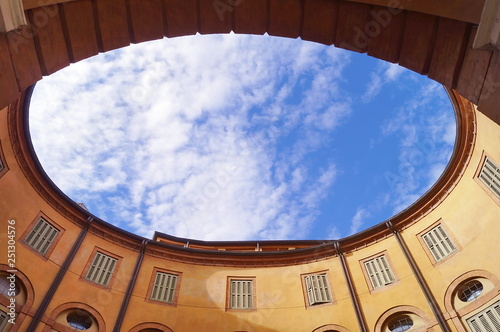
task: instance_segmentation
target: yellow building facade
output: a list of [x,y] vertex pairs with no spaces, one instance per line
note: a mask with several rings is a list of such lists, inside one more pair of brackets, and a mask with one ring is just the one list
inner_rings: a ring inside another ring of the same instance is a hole
[[[474,36],[481,36],[484,9],[492,2],[458,1],[448,7],[408,1],[401,2],[310,0],[232,1],[217,10],[208,1],[145,1],[143,10],[148,13],[158,6],[164,11],[159,28],[143,17],[136,1],[127,1],[125,30],[121,30],[120,1],[111,0],[66,2],[23,2],[28,25],[0,35],[0,44],[8,48],[9,57],[0,49],[0,87],[5,88],[0,102],[0,239],[2,247],[0,261],[0,331],[68,331],[83,330],[91,332],[214,331],[228,332],[275,331],[354,332],[447,331],[500,332],[500,273],[498,236],[500,232],[500,112],[497,108],[498,51],[473,48]],[[338,240],[312,241],[208,242],[156,233],[153,239],[146,239],[117,228],[94,216],[60,192],[47,177],[39,165],[30,142],[27,119],[31,90],[28,83],[63,67],[68,63],[133,42],[182,34],[224,32],[229,30],[245,33],[261,33],[263,29],[275,35],[313,40],[371,54],[426,74],[448,87],[457,118],[457,141],[450,163],[436,184],[414,204],[389,220],[353,236]],[[376,17],[367,15],[366,21],[355,22],[357,14],[344,23],[341,13],[354,13],[386,10],[393,15],[392,25],[366,45],[358,43],[353,27],[364,27]],[[390,37],[422,24],[422,35],[430,21],[435,22],[429,42],[434,53],[422,57],[419,49],[427,47],[424,38],[407,33],[397,42],[398,58],[392,60],[394,40]],[[76,11],[89,16],[90,24],[82,19],[74,26],[68,19]],[[263,12],[267,10],[264,27],[257,24]],[[197,15],[193,26],[189,26],[193,7]],[[336,12],[333,36],[331,28],[331,12]],[[231,14],[231,20],[220,20],[220,14]],[[326,18],[321,14],[324,7],[330,10]],[[411,48],[404,43],[421,40]],[[10,82],[9,67],[15,80]],[[320,24],[312,23],[311,14]],[[296,12],[301,18],[295,23]]]

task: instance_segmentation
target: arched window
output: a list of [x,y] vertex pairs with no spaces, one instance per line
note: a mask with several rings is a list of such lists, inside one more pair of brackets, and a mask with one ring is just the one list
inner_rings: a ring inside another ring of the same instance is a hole
[[67,315],[66,319],[68,324],[73,328],[79,330],[88,330],[93,324],[93,320],[91,314],[90,315],[87,311],[80,309],[77,309],[70,311]]
[[390,321],[388,325],[388,329],[392,332],[402,332],[410,330],[413,326],[414,323],[410,316],[404,315],[402,316],[398,316],[394,319]]
[[466,282],[459,287],[457,294],[458,298],[463,302],[470,302],[476,299],[482,293],[483,289],[484,288],[482,283],[478,280],[474,279]]

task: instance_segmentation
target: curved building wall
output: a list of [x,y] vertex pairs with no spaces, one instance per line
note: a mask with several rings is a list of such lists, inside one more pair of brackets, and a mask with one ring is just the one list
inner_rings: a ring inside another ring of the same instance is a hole
[[[500,160],[500,131],[498,125],[476,110],[469,109],[470,124],[474,130],[473,146],[463,147],[470,154],[460,166],[456,184],[446,187],[440,202],[423,208],[406,220],[395,217],[391,220],[397,233],[371,229],[355,236],[338,241],[340,251],[335,250],[336,242],[330,241],[307,248],[277,252],[242,252],[185,248],[144,239],[119,230],[99,221],[93,221],[85,234],[86,214],[52,192],[54,202],[44,198],[43,189],[34,185],[19,164],[22,145],[15,144],[16,117],[22,108],[11,107],[0,111],[3,159],[7,170],[0,179],[0,216],[3,228],[7,229],[9,220],[15,220],[16,246],[15,267],[24,278],[18,278],[18,287],[24,290],[17,297],[17,316],[15,325],[5,327],[5,331],[26,331],[43,302],[72,249],[81,237],[82,241],[42,315],[35,331],[70,331],[66,318],[71,310],[83,310],[91,315],[93,323],[89,331],[113,331],[118,319],[121,323],[120,331],[145,330],[141,327],[155,326],[166,331],[319,331],[328,329],[342,331],[388,331],[387,322],[401,313],[412,318],[415,331],[424,330],[438,331],[442,329],[416,275],[403,251],[398,236],[406,246],[450,331],[469,331],[462,318],[480,311],[498,299],[500,267],[497,262],[500,209],[497,200],[475,180],[485,153],[493,160]],[[456,251],[437,263],[420,236],[439,223],[454,243]],[[25,244],[27,234],[41,217],[59,229],[58,235],[44,256]],[[228,309],[228,285],[231,280],[252,280],[254,298],[251,310]],[[107,287],[84,279],[97,251],[116,259],[116,267]],[[156,271],[178,275],[174,304],[150,300]],[[304,276],[325,273],[332,299],[328,303],[309,306]],[[391,270],[393,279],[388,285],[373,289],[364,261],[382,254]],[[474,277],[481,278],[484,289],[480,297],[469,304],[456,300],[455,288]],[[128,305],[121,318],[119,314],[139,257],[142,257]],[[8,312],[8,295],[1,298],[1,310]],[[348,277],[359,306],[358,313],[351,294]],[[5,255],[1,260],[3,272],[9,269]],[[7,233],[2,231],[2,243],[8,244]],[[31,293],[32,301],[26,302],[27,293]],[[345,271],[340,254],[346,263]]]
[[[179,239],[160,233],[150,240],[125,232],[91,216],[87,211],[72,202],[47,179],[33,154],[27,129],[26,88],[43,74],[48,74],[94,53],[161,36],[135,9],[135,1],[127,1],[126,20],[106,1],[78,1],[45,7],[29,2],[28,18],[35,23],[45,16],[47,21],[28,42],[21,42],[12,34],[0,35],[1,105],[11,104],[0,111],[0,155],[3,166],[0,172],[0,237],[2,248],[0,260],[0,313],[13,313],[15,324],[0,320],[0,331],[71,331],[81,327],[90,332],[117,331],[240,331],[399,331],[411,327],[409,331],[471,331],[471,325],[487,332],[486,323],[500,331],[500,308],[493,307],[500,299],[499,231],[500,201],[477,177],[486,156],[500,166],[500,127],[490,118],[499,119],[494,102],[500,95],[486,77],[496,78],[497,52],[471,50],[470,44],[476,31],[477,8],[468,15],[458,6],[433,11],[432,6],[412,4],[403,16],[396,16],[387,33],[373,39],[365,51],[380,58],[400,63],[437,80],[479,104],[479,110],[454,91],[451,96],[458,109],[458,132],[457,147],[448,169],[433,188],[411,207],[384,223],[348,238],[321,243],[285,241],[261,245],[291,250],[262,251],[256,243],[212,242],[192,241],[191,247]],[[377,6],[339,1],[308,1],[306,6],[299,8],[291,1],[252,1],[256,15],[253,22],[237,6],[231,19],[235,31],[260,34],[269,29],[272,34],[346,45],[343,41],[352,41],[348,20],[336,16],[337,33],[330,36],[329,16],[310,21],[322,6],[334,6],[337,13],[368,13]],[[185,10],[170,10],[167,36],[202,32],[226,32],[232,29],[207,14],[210,2],[196,1],[200,17],[195,25]],[[169,304],[151,299],[157,273],[176,278]],[[251,296],[242,309],[230,308],[231,281],[252,286]],[[58,231],[47,248],[40,248],[30,236],[42,219]],[[90,281],[107,263],[114,266],[102,286]],[[77,11],[92,18],[81,25],[69,20]],[[391,31],[400,31],[401,17],[405,20],[404,38],[395,43]],[[409,32],[411,27],[419,27],[421,42],[428,37],[429,43],[419,44]],[[408,49],[412,41],[424,48],[432,47],[423,57],[418,48]],[[426,245],[429,234],[448,244]],[[264,20],[259,9],[265,2],[271,10]],[[10,273],[16,276],[14,293],[10,295]],[[311,283],[326,282],[321,292]],[[152,14],[155,8],[150,2],[144,11]],[[457,298],[462,293],[468,296],[469,302]],[[163,5],[174,6],[175,1],[163,1]],[[6,256],[15,252],[15,262]],[[426,37],[426,25],[433,27]],[[91,38],[93,28],[100,33]],[[319,293],[309,295],[310,287]],[[109,28],[116,18],[115,30]]]

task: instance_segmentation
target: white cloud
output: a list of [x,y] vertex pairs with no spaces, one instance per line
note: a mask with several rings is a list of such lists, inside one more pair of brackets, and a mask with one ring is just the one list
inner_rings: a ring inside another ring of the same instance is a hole
[[[311,167],[307,157],[328,141],[328,137],[351,112],[350,99],[340,92],[337,82],[349,58],[344,51],[327,49],[311,43],[267,38],[256,38],[230,35],[179,38],[130,47],[89,60],[87,65],[76,64],[46,79],[36,89],[31,108],[31,125],[36,151],[49,175],[61,189],[77,201],[84,201],[93,213],[106,220],[148,237],[156,230],[180,236],[209,240],[222,239],[242,240],[251,238],[270,239],[306,237],[318,213],[318,207],[335,181],[337,173],[335,163]],[[280,141],[294,139],[293,149],[284,151],[279,148]],[[327,63],[317,55],[322,52],[326,54]]]
[[[398,167],[396,172],[387,172],[385,176],[388,185],[392,191],[392,200],[393,212],[397,213],[404,209],[421,197],[435,182],[443,172],[449,160],[454,143],[456,127],[450,104],[442,90],[442,86],[434,82],[427,82],[421,86],[415,96],[399,109],[394,117],[384,123],[382,130],[382,135],[387,136],[397,137],[399,144],[399,150]],[[432,110],[431,115],[424,118],[418,116],[418,111],[422,113],[423,109]]]
[[381,92],[384,85],[391,83],[398,80],[402,78],[402,75],[408,72],[407,68],[402,67],[397,64],[394,64],[386,62],[379,62],[378,66],[370,74],[370,82],[367,84],[366,89],[361,99],[363,102],[367,103],[371,101]]
[[362,227],[366,219],[370,217],[370,214],[368,210],[364,208],[358,207],[355,214],[351,220],[350,227],[350,235],[357,233]]
[[385,78],[389,81],[393,81],[399,78],[406,70],[405,68],[397,64],[387,63],[385,63],[387,67],[387,68],[384,73]]

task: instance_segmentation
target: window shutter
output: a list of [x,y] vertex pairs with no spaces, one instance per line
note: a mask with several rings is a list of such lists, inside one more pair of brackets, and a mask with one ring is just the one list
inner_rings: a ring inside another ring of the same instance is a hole
[[375,289],[391,283],[395,280],[391,270],[386,260],[384,255],[370,260],[365,262],[366,271],[372,284],[373,289]]
[[230,307],[233,309],[252,309],[253,305],[253,297],[252,280],[231,280],[230,291]]
[[500,199],[500,169],[490,158],[486,157],[482,168],[480,172],[479,177],[484,184],[496,195],[496,197]]
[[320,274],[316,275],[309,275],[304,277],[305,284],[308,298],[309,305],[325,303],[331,302],[331,295],[326,274]]
[[2,331],[5,326],[6,325],[8,321],[7,317],[7,313],[4,312],[0,310],[0,331]]
[[59,232],[59,230],[53,226],[43,218],[41,217],[25,240],[25,243],[36,251],[43,255],[45,255],[54,240]]
[[421,236],[436,261],[439,261],[448,256],[458,248],[455,245],[451,240],[444,230],[441,225],[438,225],[432,229],[428,232]]
[[306,288],[308,299],[309,304],[311,305],[315,303],[315,299],[313,289],[312,283],[311,276],[306,276],[305,279]]
[[91,265],[86,275],[86,279],[93,282],[104,286],[108,286],[110,280],[118,260],[114,258],[99,252],[97,252]]
[[484,310],[471,317],[466,320],[469,326],[473,332],[493,332],[500,331],[500,301],[498,301],[492,305]]
[[154,283],[150,299],[167,303],[173,304],[178,277],[179,276],[172,274],[160,272],[157,272]]

